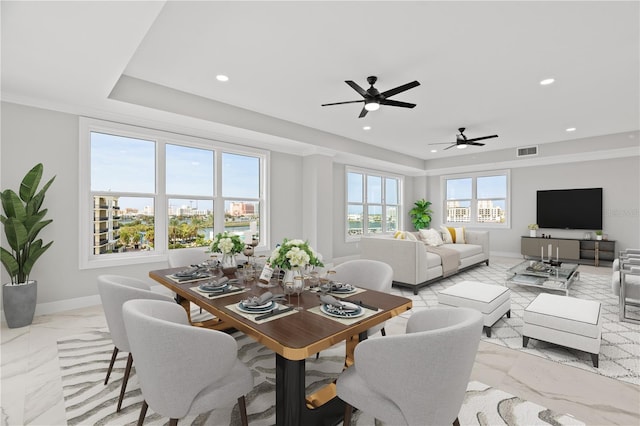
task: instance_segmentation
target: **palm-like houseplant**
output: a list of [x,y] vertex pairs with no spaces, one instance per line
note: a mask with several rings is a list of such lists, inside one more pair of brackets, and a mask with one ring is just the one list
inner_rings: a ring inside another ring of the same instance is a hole
[[[0,247],[0,259],[11,279],[11,283],[3,285],[3,306],[9,327],[20,327],[31,323],[35,309],[35,304],[37,292],[36,282],[30,279],[30,273],[37,260],[51,247],[53,241],[46,244],[37,236],[43,228],[53,221],[49,219],[44,219],[48,211],[42,207],[46,192],[56,177],[51,178],[39,191],[38,189],[43,173],[43,166],[40,162],[30,170],[24,177],[20,185],[19,194],[10,189],[6,189],[0,194],[4,215],[0,215],[0,220],[3,225],[5,234],[10,250]],[[10,290],[17,287],[26,287],[19,290]],[[13,317],[14,310],[18,318]]]

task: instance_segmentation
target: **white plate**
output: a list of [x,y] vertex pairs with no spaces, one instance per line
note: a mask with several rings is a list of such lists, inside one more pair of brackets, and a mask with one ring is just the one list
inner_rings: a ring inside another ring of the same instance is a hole
[[355,310],[342,313],[342,314],[332,310],[331,311],[326,307],[326,303],[321,305],[321,311],[327,315],[339,318],[355,318],[364,315],[364,310],[359,306],[355,304],[348,302],[340,302],[347,307]]
[[237,308],[241,311],[247,313],[257,314],[264,313],[268,312],[276,307],[277,304],[273,301],[261,305],[249,307],[245,307],[242,302],[238,303]]
[[350,289],[334,289],[330,290],[330,293],[343,294],[347,294],[352,293],[356,291],[356,288],[352,286]]

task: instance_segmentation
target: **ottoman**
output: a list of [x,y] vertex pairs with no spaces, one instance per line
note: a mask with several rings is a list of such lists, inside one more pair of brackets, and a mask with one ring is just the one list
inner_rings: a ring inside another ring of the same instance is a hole
[[481,312],[484,318],[484,330],[487,337],[491,337],[491,327],[501,318],[505,315],[510,319],[510,290],[506,287],[473,281],[463,281],[437,293],[439,305],[471,308]]
[[562,346],[580,350],[590,353],[594,367],[598,367],[602,325],[601,316],[601,306],[600,302],[585,300],[566,296],[541,293],[525,308],[523,318],[524,322],[523,329],[523,347],[527,347],[529,338],[533,338]]

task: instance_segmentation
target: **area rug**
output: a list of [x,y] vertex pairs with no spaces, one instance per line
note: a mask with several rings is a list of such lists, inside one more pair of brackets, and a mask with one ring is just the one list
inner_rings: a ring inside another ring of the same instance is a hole
[[[546,292],[564,296],[564,292],[550,291],[533,287],[511,284],[511,318],[504,317],[492,327],[492,338],[487,338],[484,334],[482,340],[535,355],[566,365],[579,368],[615,379],[635,384],[640,384],[640,325],[619,321],[618,297],[611,292],[610,275],[598,275],[581,272],[579,280],[570,288],[569,297],[598,301],[602,304],[603,320],[601,348],[598,368],[593,367],[590,355],[584,352],[530,339],[527,349],[522,347],[523,311],[539,293]],[[464,280],[475,281],[491,284],[504,285],[509,266],[494,263],[489,266],[483,265],[467,270],[422,288],[417,296],[408,290],[394,288],[393,293],[414,299],[414,311],[437,306],[437,292]]]
[[[119,354],[108,385],[103,384],[113,345],[107,329],[91,332],[58,340],[58,350],[67,420],[68,425],[135,425],[142,401],[142,397],[135,371],[131,373],[121,413],[115,411],[127,353]],[[476,382],[469,382],[465,399],[459,415],[460,425],[585,425],[569,415],[558,413],[495,388]],[[275,424],[275,356],[269,349],[240,333],[234,333],[239,346],[239,357],[252,371],[254,378],[254,390],[246,396],[249,422],[252,426],[271,425]],[[307,394],[336,378],[342,369],[344,348],[337,346],[323,352],[317,361],[314,357],[307,360]],[[223,409],[217,409],[198,416],[191,416],[180,421],[181,425],[210,425],[215,426],[240,424],[237,406]],[[159,416],[149,409],[144,422],[145,426],[166,424],[169,419]],[[364,413],[355,412],[352,423],[361,426],[374,426],[374,419]]]

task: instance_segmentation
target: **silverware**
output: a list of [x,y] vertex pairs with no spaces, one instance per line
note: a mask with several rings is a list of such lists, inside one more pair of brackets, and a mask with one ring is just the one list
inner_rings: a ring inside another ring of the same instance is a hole
[[265,319],[288,312],[294,309],[293,307],[286,307],[288,308],[280,309],[278,308],[271,311],[265,314],[260,315],[254,318],[258,321]]
[[233,293],[240,292],[244,290],[244,288],[235,288],[237,289],[223,291],[221,292],[209,294],[208,293],[207,297],[211,298],[222,295]]
[[352,301],[352,302],[364,308],[376,311],[380,308],[378,308],[364,303],[364,302],[357,300]]

